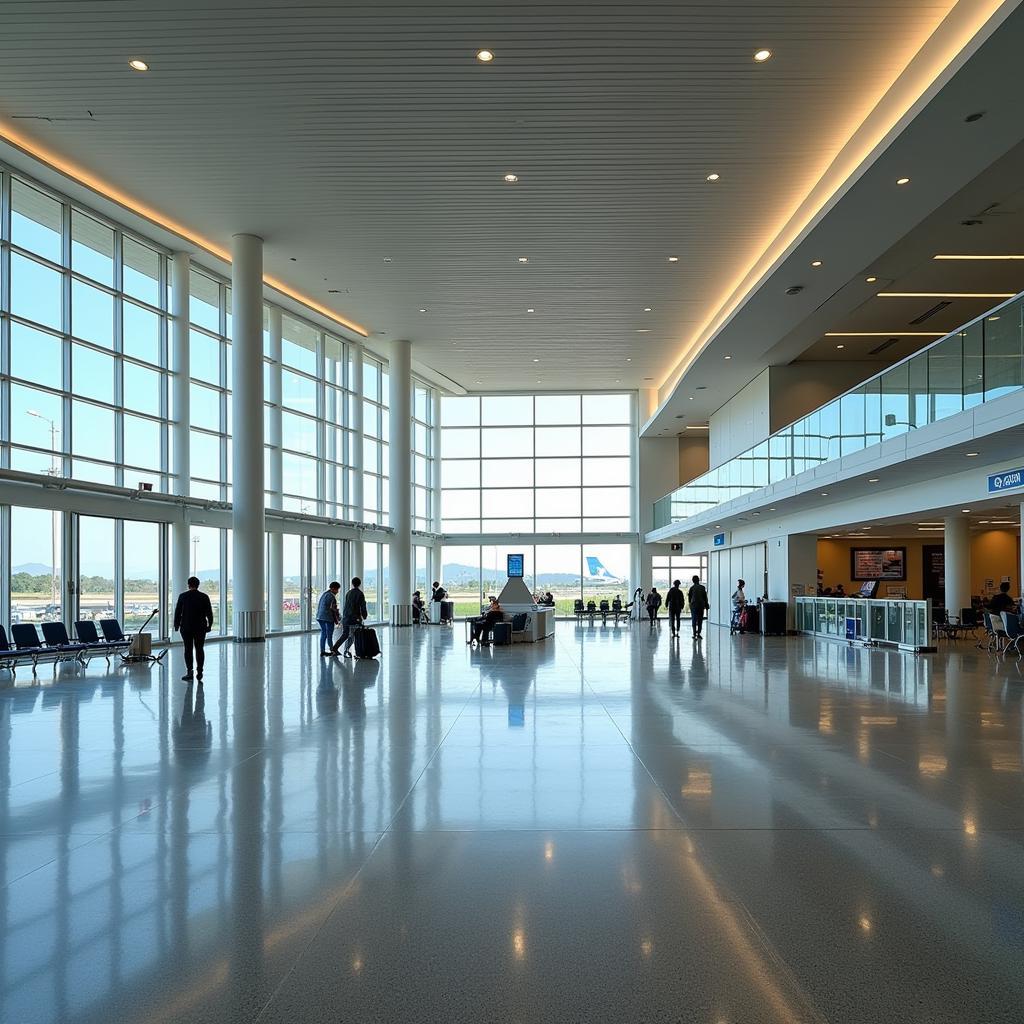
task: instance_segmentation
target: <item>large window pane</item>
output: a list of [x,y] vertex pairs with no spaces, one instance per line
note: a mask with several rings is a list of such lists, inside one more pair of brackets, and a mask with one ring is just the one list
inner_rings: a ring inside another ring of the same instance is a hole
[[160,316],[129,301],[123,301],[123,350],[126,355],[155,364],[160,363]]
[[116,616],[114,588],[115,564],[115,520],[88,516],[81,516],[79,520],[79,582],[78,601],[80,618],[97,620]]
[[582,598],[581,549],[579,545],[542,545],[538,544],[535,549],[535,578],[537,590],[552,592],[556,602],[556,615],[572,615],[574,601]]
[[220,333],[220,287],[218,283],[193,270],[190,276],[190,318],[191,322],[212,332]]
[[631,418],[630,413],[631,404],[629,395],[623,394],[613,394],[609,395],[583,395],[583,416],[582,423],[587,424],[628,424]]
[[317,374],[317,349],[319,332],[307,324],[285,314],[282,318],[282,364],[313,375]]
[[190,378],[215,386],[221,384],[220,352],[222,343],[216,339],[197,331],[191,331],[190,336]]
[[985,400],[988,401],[1019,389],[1024,383],[1024,325],[1024,305],[1019,303],[1002,309],[997,320],[991,317],[985,321],[985,371]]
[[631,448],[631,442],[630,431],[628,427],[589,427],[583,430],[583,454],[599,456],[628,456]]
[[581,423],[581,397],[577,395],[537,395],[536,400],[536,424],[541,425],[569,425]]
[[479,614],[481,601],[480,576],[480,561],[479,546],[444,546],[442,550],[441,557],[442,565],[438,578],[449,594],[449,599],[453,601],[455,614],[460,617]]
[[159,282],[160,278],[160,257],[158,253],[147,246],[129,237],[122,237],[123,286],[124,292],[153,306],[160,306]]
[[51,620],[59,615],[62,594],[61,557],[62,514],[55,511],[11,506],[11,593],[10,622]]
[[160,529],[158,524],[128,520],[123,523],[124,558],[123,562],[124,624],[125,629],[139,629],[159,603],[159,557]]
[[37,254],[55,263],[62,263],[62,207],[59,202],[16,178],[11,179],[11,239],[14,244]]
[[114,231],[109,227],[75,209],[72,213],[71,227],[72,233],[72,270],[109,287],[114,287]]
[[41,331],[13,321],[10,328],[11,340],[11,376],[43,384],[52,388],[60,388],[62,384],[62,339],[58,336]]
[[[210,481],[219,481],[221,477],[220,456],[220,438],[216,435],[193,429],[190,433],[189,439],[190,447],[190,470],[193,477],[203,478]],[[196,493],[193,488],[192,494]]]
[[480,433],[478,429],[442,429],[441,449],[446,458],[474,458],[480,456]]
[[104,408],[74,399],[72,403],[72,453],[94,459],[113,462],[115,456],[114,431],[115,419],[113,410]]
[[581,460],[577,458],[538,458],[535,463],[535,471],[536,483],[537,487],[558,486],[578,486],[582,483],[581,466]]
[[114,301],[111,295],[78,280],[72,280],[72,334],[76,337],[109,348],[114,348]]
[[12,253],[10,259],[10,301],[12,314],[45,326],[60,330],[62,326],[62,281],[60,273],[17,253]]
[[[124,461],[126,465],[160,471],[161,429],[158,421],[125,414],[124,419]],[[126,479],[125,486],[132,486],[135,481],[131,479]]]
[[485,396],[481,399],[482,407],[482,424],[487,425],[498,426],[532,424],[533,420],[533,398],[529,396]]
[[73,344],[72,349],[72,392],[76,395],[90,398],[112,404],[114,400],[114,358],[83,345]]
[[154,416],[160,416],[161,386],[162,382],[160,373],[126,360],[123,364],[123,394],[125,407]]
[[476,426],[480,424],[480,401],[479,397],[459,396],[450,397],[446,396],[441,399],[441,423],[443,427],[464,426]]
[[481,464],[482,484],[486,488],[501,487],[532,487],[534,483],[534,476],[533,471],[534,463],[532,459],[514,459],[493,458],[483,460]]

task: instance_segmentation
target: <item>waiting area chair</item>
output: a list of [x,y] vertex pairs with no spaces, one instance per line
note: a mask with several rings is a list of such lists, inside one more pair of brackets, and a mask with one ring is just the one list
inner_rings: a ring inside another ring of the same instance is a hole
[[1000,653],[1005,645],[1007,639],[1006,630],[1000,616],[988,612],[984,612],[986,627],[986,631],[988,638],[987,649],[996,651],[996,653]]
[[15,648],[24,658],[31,661],[33,674],[35,674],[38,663],[42,660],[51,660],[55,662],[67,660],[78,660],[78,652],[63,651],[58,647],[50,647],[43,643],[34,623],[17,623],[11,625],[11,634]]
[[41,624],[45,646],[50,649],[58,650],[64,653],[72,654],[82,659],[87,659],[92,646],[82,641],[72,641],[63,622],[45,622]]
[[74,625],[76,635],[80,641],[89,645],[96,653],[100,653],[109,661],[111,654],[124,652],[130,647],[131,641],[127,638],[115,641],[111,641],[99,635],[95,621],[91,620],[78,620]]
[[1024,630],[1022,630],[1020,617],[1016,613],[1004,611],[1000,614],[1005,638],[1005,644],[1003,649],[1005,655],[1011,648],[1020,656],[1020,644],[1024,637]]
[[[0,669],[5,669],[11,672],[13,677],[16,673],[16,668],[18,664],[29,662],[34,663],[34,657],[35,651],[25,650],[20,650],[10,642],[6,630],[0,624]],[[41,654],[46,652],[41,649],[37,652]]]
[[602,621],[602,625],[606,625],[608,615],[611,609],[608,600],[602,599],[599,605]]
[[576,599],[574,602],[574,612],[578,624],[582,623],[582,621],[585,611],[585,606],[582,599]]

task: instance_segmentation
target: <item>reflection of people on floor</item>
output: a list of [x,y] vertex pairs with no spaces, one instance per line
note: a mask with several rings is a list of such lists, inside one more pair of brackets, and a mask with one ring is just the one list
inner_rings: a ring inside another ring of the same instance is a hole
[[320,662],[320,677],[316,693],[316,703],[318,715],[327,716],[336,714],[338,708],[339,692],[334,682],[333,671],[334,662],[327,660]]
[[173,724],[173,744],[179,761],[185,764],[196,766],[203,764],[208,760],[212,745],[212,724],[207,719],[205,713],[205,692],[202,686],[196,687],[190,682],[186,689],[180,719]]

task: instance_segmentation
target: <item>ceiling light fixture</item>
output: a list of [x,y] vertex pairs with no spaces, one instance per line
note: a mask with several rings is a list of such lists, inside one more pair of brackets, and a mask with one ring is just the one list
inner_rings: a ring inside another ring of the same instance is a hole
[[530,314],[534,313],[535,309],[531,307],[532,308],[527,308],[526,312]]
[[811,267],[816,268],[822,266],[822,261],[820,260],[816,260],[811,262]]
[[149,65],[144,60],[137,58],[133,58],[128,61],[129,67],[133,70],[139,72],[145,72],[149,70]]
[[421,313],[426,313],[428,309],[424,308],[420,308],[419,311]]
[[643,311],[648,313],[652,311],[652,308],[650,307],[644,307],[644,309]]
[[902,177],[896,180],[896,184],[901,186],[906,184],[910,182],[910,177]]
[[990,321],[997,321],[1001,318],[997,315],[995,316],[991,316],[987,318]]
[[845,344],[840,343],[835,346],[837,350],[842,350],[845,348]]
[[709,182],[714,182],[720,180],[720,175],[717,173],[712,173],[707,175],[706,180]]
[[971,458],[972,457],[978,457],[979,453],[977,452],[967,452],[969,453],[965,453],[965,457]]
[[868,283],[874,283],[878,280],[876,276],[870,276],[865,279],[867,284]]
[[724,360],[728,361],[732,359],[732,356],[730,355],[725,355],[724,358]]
[[695,396],[688,396],[688,400],[693,401]]
[[540,359],[539,358],[534,358],[532,362],[539,363]]
[[870,483],[875,483],[879,482],[879,478],[869,478],[868,481]]
[[877,297],[904,298],[931,298],[964,299],[1004,299],[1011,298],[1017,293],[954,292],[895,292],[881,291],[877,293]]
[[525,264],[529,262],[529,258],[524,256],[518,257],[517,261],[521,264]]
[[494,53],[488,49],[482,49],[477,51],[476,58],[480,63],[488,63],[494,60]]
[[772,51],[766,48],[761,48],[753,54],[753,61],[760,63],[764,63],[772,57]]
[[635,333],[650,333],[650,329],[636,329]]
[[933,257],[933,260],[942,261],[1024,261],[1024,255],[1002,254],[938,254]]
[[905,338],[910,337],[927,337],[938,338],[945,337],[944,332],[906,332],[904,331],[892,332],[851,331],[853,332],[826,332],[825,337],[882,337],[886,338],[895,337]]
[[821,492],[821,496],[824,497],[828,496],[828,493],[830,492]]
[[669,256],[667,261],[673,263],[678,262],[679,258],[676,256]]
[[961,512],[965,514],[970,513],[972,510],[968,508],[964,508],[966,509],[961,509]]
[[508,173],[504,175],[503,180],[507,183],[516,183],[518,180],[518,176],[513,173]]

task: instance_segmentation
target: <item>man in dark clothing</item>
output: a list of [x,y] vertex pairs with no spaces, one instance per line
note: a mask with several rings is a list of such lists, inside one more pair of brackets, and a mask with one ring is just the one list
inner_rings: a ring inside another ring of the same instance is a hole
[[344,645],[342,653],[346,657],[351,657],[350,648],[355,639],[354,629],[359,626],[368,616],[367,608],[364,595],[361,589],[361,578],[353,577],[351,583],[351,588],[346,594],[341,615],[342,632],[337,642],[333,645],[332,649],[335,654]]
[[202,684],[205,656],[204,649],[205,635],[213,626],[213,611],[208,595],[199,591],[200,580],[193,576],[187,580],[188,590],[180,594],[177,600],[174,616],[174,629],[180,633],[184,647],[184,658],[187,672],[182,678],[190,681],[193,677],[193,649],[194,655],[196,680]]
[[698,638],[702,637],[702,622],[709,605],[709,600],[706,588],[699,582],[699,576],[695,575],[692,578],[692,584],[688,592],[688,599],[690,608],[693,632],[694,636]]
[[646,606],[652,628],[656,624],[658,610],[662,604],[662,598],[656,587],[652,587],[646,598]]
[[669,615],[671,636],[679,636],[681,617],[685,604],[685,598],[680,588],[680,580],[675,580],[665,597],[665,604]]
[[340,591],[340,582],[332,581],[327,589],[320,596],[317,607],[316,616],[321,632],[320,640],[321,656],[337,655],[337,649],[332,644],[334,628],[340,622],[340,616],[337,599],[337,595]]
[[1014,611],[1015,603],[1009,593],[1010,585],[1007,581],[1000,584],[1000,591],[991,598],[988,607],[990,613],[998,616],[1005,611]]
[[439,602],[447,598],[447,593],[438,581],[434,581],[432,587],[431,602]]

